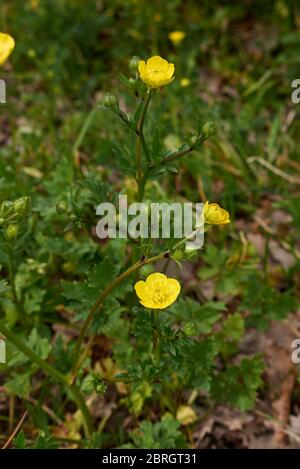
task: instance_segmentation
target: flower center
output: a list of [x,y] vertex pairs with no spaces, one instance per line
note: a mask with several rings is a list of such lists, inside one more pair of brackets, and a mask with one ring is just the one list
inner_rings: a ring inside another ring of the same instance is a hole
[[163,282],[157,282],[156,284],[150,287],[150,295],[153,302],[158,304],[163,303],[166,299],[167,295],[164,287]]
[[161,76],[161,79],[164,75],[162,71],[160,70],[152,70],[148,72],[148,76],[150,79],[154,79],[155,80],[160,78]]

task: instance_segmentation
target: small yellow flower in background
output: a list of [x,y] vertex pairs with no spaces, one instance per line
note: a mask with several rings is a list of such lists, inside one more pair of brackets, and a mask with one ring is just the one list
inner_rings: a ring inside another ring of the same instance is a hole
[[31,5],[31,8],[34,10],[38,9],[40,3],[39,0],[32,0],[30,1]]
[[144,60],[139,61],[138,69],[142,80],[145,83],[150,87],[156,89],[168,84],[174,79],[173,75],[175,70],[174,64],[168,62],[164,59],[159,56],[153,56],[146,61],[148,62],[142,61]]
[[180,81],[180,86],[183,87],[188,87],[190,84],[190,80],[187,78],[182,78]]
[[193,409],[189,406],[185,405],[181,405],[177,410],[176,417],[176,419],[180,421],[180,423],[184,426],[186,426],[195,422],[198,420],[197,415]]
[[226,224],[230,223],[230,217],[229,213],[218,204],[216,203],[209,203],[207,200],[204,205],[204,219],[205,223],[218,225],[221,224]]
[[181,31],[174,31],[170,33],[169,34],[168,36],[170,40],[175,46],[180,44],[185,37],[186,36],[185,32]]
[[15,42],[13,38],[9,35],[4,33],[0,33],[0,65],[4,63],[11,53],[14,48],[15,44]]
[[165,275],[161,273],[154,273],[149,275],[145,281],[138,281],[135,285],[135,289],[136,293],[140,300],[140,303],[147,308],[156,309],[164,309],[171,305],[177,298],[180,292],[181,287],[179,282],[175,279],[169,278]]

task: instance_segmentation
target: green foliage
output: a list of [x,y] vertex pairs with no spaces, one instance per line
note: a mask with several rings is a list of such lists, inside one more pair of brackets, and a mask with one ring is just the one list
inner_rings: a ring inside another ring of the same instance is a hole
[[186,443],[183,434],[179,431],[180,423],[176,420],[170,417],[166,416],[161,421],[154,424],[147,421],[142,422],[140,428],[130,433],[130,436],[133,441],[133,444],[123,446],[123,448],[127,448],[131,449],[135,448],[154,449],[167,449],[186,448]]
[[242,308],[250,311],[251,315],[247,321],[250,326],[255,326],[265,330],[271,320],[283,320],[292,312],[297,308],[297,301],[293,294],[291,291],[279,292],[276,289],[268,287],[267,285],[263,285],[259,288],[257,288],[256,279],[251,278],[248,283],[248,289],[245,293],[244,299],[242,304]]
[[257,391],[262,384],[261,374],[264,366],[260,356],[257,356],[251,359],[247,358],[242,359],[239,365],[235,366],[230,366],[217,376],[213,382],[212,391],[212,395],[217,399],[223,402],[227,402],[243,411],[249,410],[254,407]]

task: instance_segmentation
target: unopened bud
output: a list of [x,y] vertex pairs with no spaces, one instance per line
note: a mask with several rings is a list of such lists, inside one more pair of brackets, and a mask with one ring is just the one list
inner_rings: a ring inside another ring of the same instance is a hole
[[186,323],[183,329],[184,333],[188,336],[193,336],[197,335],[198,330],[197,329],[197,325],[192,321],[187,323]]
[[104,105],[109,108],[113,109],[118,108],[118,101],[115,95],[114,95],[110,93],[106,93],[104,100]]
[[69,261],[68,262],[64,262],[62,266],[63,271],[66,273],[71,273],[75,271],[76,270],[76,266],[73,262]]
[[30,197],[25,196],[18,199],[13,203],[14,211],[20,215],[23,215],[27,214],[30,208],[31,201]]
[[1,217],[6,218],[8,217],[14,213],[14,206],[12,202],[8,201],[3,201],[1,204],[0,209],[0,213]]
[[138,67],[140,59],[138,56],[133,56],[130,60],[129,64],[129,68],[132,72],[136,72],[138,69]]
[[58,214],[63,214],[67,212],[68,208],[68,204],[65,202],[58,202],[56,205],[56,210]]
[[205,123],[202,129],[203,132],[206,137],[210,137],[216,135],[218,130],[218,127],[216,123],[212,121]]
[[9,225],[6,230],[5,235],[8,241],[11,241],[17,237],[18,233],[18,226],[14,224],[15,225]]
[[195,135],[191,137],[189,141],[189,145],[192,147],[197,144],[197,143],[199,139],[200,138],[196,135]]
[[5,224],[5,219],[4,218],[0,218],[0,227]]

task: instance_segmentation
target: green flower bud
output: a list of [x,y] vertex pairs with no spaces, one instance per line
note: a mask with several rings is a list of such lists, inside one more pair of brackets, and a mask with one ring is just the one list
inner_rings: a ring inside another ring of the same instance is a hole
[[215,122],[211,121],[206,123],[205,123],[202,129],[202,130],[204,134],[207,138],[213,136],[217,134],[218,128],[217,124]]
[[66,273],[71,273],[75,271],[76,270],[76,266],[73,262],[69,261],[68,262],[64,262],[62,266],[63,271]]
[[114,109],[118,108],[118,101],[115,95],[114,95],[110,93],[106,93],[104,100],[104,105],[109,108]]
[[14,214],[14,204],[10,201],[4,201],[1,203],[0,210],[0,216],[4,218],[6,218]]
[[68,204],[65,202],[61,201],[56,204],[56,210],[58,214],[63,214],[67,212],[68,210]]
[[188,322],[184,327],[183,329],[184,333],[188,336],[194,336],[198,333],[196,324],[193,322]]
[[199,136],[195,135],[191,137],[189,141],[190,148],[191,147],[192,147],[196,145],[199,139]]
[[18,226],[14,224],[15,225],[9,225],[6,230],[5,235],[8,241],[12,241],[13,240],[17,237],[18,233]]
[[0,227],[5,224],[5,219],[4,218],[0,218]]
[[28,213],[29,209],[30,209],[31,201],[30,197],[25,196],[18,199],[13,203],[14,211],[20,215],[24,215]]
[[140,59],[138,56],[133,56],[130,60],[129,65],[129,69],[133,72],[137,72],[138,68],[138,66]]

